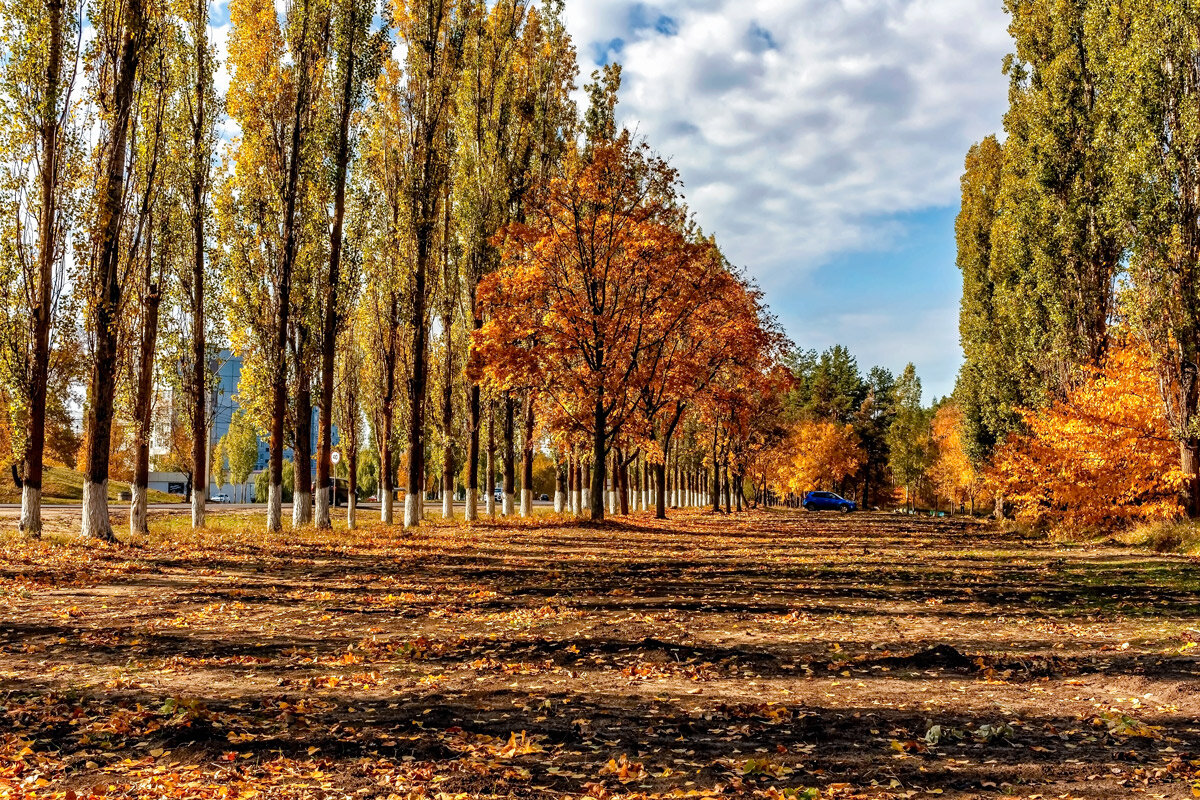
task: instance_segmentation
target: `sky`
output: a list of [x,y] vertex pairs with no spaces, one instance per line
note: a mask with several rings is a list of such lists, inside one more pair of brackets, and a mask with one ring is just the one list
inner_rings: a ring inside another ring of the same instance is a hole
[[567,0],[565,18],[578,50],[583,79],[597,65],[616,60],[623,66],[620,119],[679,169],[689,204],[706,232],[715,234],[727,257],[748,272],[765,291],[767,301],[797,346],[821,350],[838,343],[850,347],[863,371],[878,363],[898,373],[909,360],[916,364],[928,400],[951,393],[961,358],[957,327],[961,282],[955,264],[954,227],[964,155],[971,144],[999,130],[1007,101],[1007,83],[1000,66],[1011,45],[1001,0]]

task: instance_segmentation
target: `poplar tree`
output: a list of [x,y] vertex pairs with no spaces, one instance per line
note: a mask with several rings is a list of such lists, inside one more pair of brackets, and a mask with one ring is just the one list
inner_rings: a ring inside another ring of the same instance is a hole
[[93,206],[89,222],[90,246],[82,283],[87,297],[88,330],[92,343],[92,359],[85,420],[84,471],[82,533],[85,538],[113,539],[108,509],[108,483],[115,394],[126,283],[137,249],[124,240],[122,226],[131,194],[127,187],[131,166],[131,133],[136,113],[135,106],[144,58],[153,44],[155,18],[162,9],[147,9],[146,0],[105,1],[92,8],[91,20],[96,32],[88,57],[100,132],[97,148]]
[[0,156],[4,164],[4,177],[0,185],[0,326],[0,365],[8,394],[22,496],[20,531],[37,536],[42,530],[41,495],[46,438],[47,394],[54,334],[66,283],[65,256],[77,209],[75,190],[81,164],[80,125],[72,110],[82,4],[70,6],[62,0],[5,0],[0,6],[0,103],[6,122],[0,134]]
[[356,135],[351,126],[353,117],[369,97],[369,91],[378,72],[386,35],[370,36],[370,27],[375,6],[374,0],[338,0],[334,3],[333,18],[332,121],[333,132],[331,137],[333,198],[328,263],[322,306],[321,351],[321,372],[317,466],[316,528],[331,528],[330,506],[333,490],[331,463],[335,376],[335,356],[346,305],[342,261],[343,255],[347,181]]
[[409,316],[411,369],[408,385],[409,422],[408,429],[408,462],[404,518],[404,527],[411,528],[420,524],[425,472],[425,413],[428,379],[429,269],[435,253],[445,187],[449,178],[451,150],[448,133],[452,124],[454,86],[457,82],[465,30],[453,0],[400,0],[397,4],[398,35],[406,47],[405,64],[404,106],[408,115],[407,137],[399,143],[405,162],[405,207],[415,250],[413,262],[413,286]]
[[1132,234],[1128,265],[1130,287],[1121,307],[1135,333],[1148,346],[1171,431],[1179,446],[1180,467],[1184,476],[1183,507],[1191,517],[1200,516],[1200,175],[1200,66],[1195,55],[1200,47],[1200,15],[1190,3],[1137,0],[1110,0],[1092,18],[1092,33],[1104,58],[1099,68],[1114,119],[1113,162],[1120,178],[1110,206],[1114,215],[1127,224]]

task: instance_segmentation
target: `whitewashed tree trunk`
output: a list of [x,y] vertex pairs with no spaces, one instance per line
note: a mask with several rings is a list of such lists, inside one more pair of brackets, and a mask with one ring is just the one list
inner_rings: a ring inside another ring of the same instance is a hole
[[132,494],[129,517],[130,535],[135,536],[143,535],[148,533],[147,492],[147,487],[134,485],[130,488]]
[[493,519],[496,515],[496,501],[494,487],[489,487],[486,497],[485,506],[485,510],[487,515]]
[[41,507],[41,490],[25,484],[22,490],[22,504],[20,526],[20,530],[26,534],[35,537],[40,536],[42,530]]
[[562,491],[556,491],[555,495],[554,506],[555,513],[559,514],[563,513],[566,507],[566,492]]
[[352,530],[356,529],[356,498],[352,492],[348,498],[347,515],[347,529]]
[[394,502],[394,494],[390,491],[385,491],[381,497],[381,522],[388,524],[393,524],[394,514],[393,510]]
[[579,513],[582,515],[587,514],[590,507],[590,488],[582,488],[580,495]]
[[99,484],[86,480],[83,487],[82,508],[82,534],[85,538],[98,539],[109,541],[115,541],[111,526],[107,499],[108,487],[108,481]]
[[332,491],[336,491],[336,488],[330,489],[326,489],[318,488],[315,493],[315,511],[314,518],[315,526],[320,529],[328,529],[331,525],[331,519],[330,496]]
[[502,515],[506,517],[510,516],[514,513],[515,495],[507,492],[503,494]]
[[520,516],[523,518],[528,518],[532,516],[533,510],[533,493],[531,489],[522,489],[521,496]]
[[267,529],[271,532],[279,532],[282,528],[282,485],[271,483],[268,491],[267,514]]
[[312,524],[312,497],[311,493],[305,492],[298,492],[294,495],[293,508],[293,530]]
[[[193,487],[191,499],[191,511],[192,525],[193,529],[203,529],[205,525],[205,519],[207,488]],[[136,487],[135,489],[135,498],[136,496]]]
[[454,492],[443,491],[442,504],[442,513],[443,519],[451,520],[454,518],[453,509]]
[[407,492],[405,497],[404,510],[404,528],[407,529],[418,527],[420,523],[421,515],[420,496],[415,493]]
[[465,518],[466,522],[473,522],[477,521],[478,515],[478,490],[474,488],[468,488],[466,493]]

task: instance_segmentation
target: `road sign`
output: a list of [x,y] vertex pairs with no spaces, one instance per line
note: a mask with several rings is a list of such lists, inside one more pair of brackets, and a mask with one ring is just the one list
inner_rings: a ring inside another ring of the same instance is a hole
[[331,460],[332,464],[337,465],[340,461],[340,453],[336,451],[331,453]]

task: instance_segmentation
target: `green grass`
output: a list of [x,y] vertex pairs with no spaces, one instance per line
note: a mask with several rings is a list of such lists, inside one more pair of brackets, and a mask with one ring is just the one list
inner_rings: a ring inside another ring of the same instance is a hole
[[[81,501],[84,480],[81,472],[61,467],[47,467],[44,472],[43,481],[43,503],[48,505],[77,503]],[[0,503],[19,503],[21,499],[21,492],[14,484],[10,473],[0,474]],[[150,490],[148,494],[148,503],[172,503],[181,502],[181,496]],[[116,501],[120,492],[130,492],[130,484],[120,481],[110,480],[108,490],[108,500]]]

